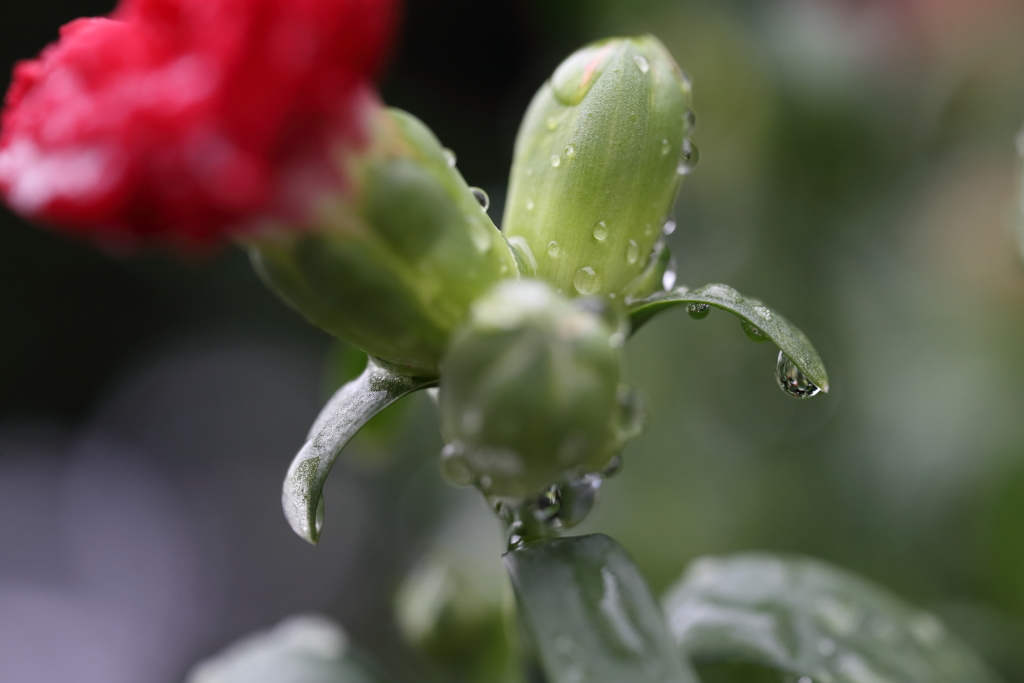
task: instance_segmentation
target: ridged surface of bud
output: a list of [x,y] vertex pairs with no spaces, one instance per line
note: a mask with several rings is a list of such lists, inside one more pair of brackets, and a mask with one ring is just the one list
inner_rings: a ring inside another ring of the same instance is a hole
[[535,96],[524,119],[517,138],[503,229],[508,238],[523,237],[536,255],[538,275],[569,296],[620,293],[642,272],[669,216],[681,177],[692,167],[695,152],[686,135],[692,122],[690,83],[661,43],[652,36],[607,39],[582,48],[562,63]]
[[413,376],[434,376],[452,330],[464,320],[471,302],[502,278],[517,276],[514,255],[430,130],[407,112],[380,109],[373,123],[374,139],[365,154],[344,158],[350,187],[322,207],[316,218],[304,231],[268,229],[262,236],[249,242],[254,264],[266,282],[313,323],[360,348],[394,371]]
[[548,485],[604,469],[623,446],[626,433],[620,387],[622,333],[610,321],[609,311],[595,311],[596,299],[570,301],[539,280],[504,281],[473,306],[469,321],[457,331],[444,361],[439,400],[442,432],[448,443],[443,455],[445,472],[459,472],[460,483],[474,483],[488,495],[518,497],[533,495]]

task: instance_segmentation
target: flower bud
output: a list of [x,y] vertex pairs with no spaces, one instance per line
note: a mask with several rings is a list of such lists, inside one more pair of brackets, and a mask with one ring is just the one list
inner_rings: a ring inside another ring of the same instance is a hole
[[364,153],[344,158],[349,187],[324,205],[303,229],[269,229],[249,241],[254,264],[269,286],[318,326],[359,347],[395,371],[414,376],[434,376],[451,332],[466,316],[470,303],[501,278],[516,275],[516,262],[508,246],[430,130],[407,112],[379,109],[371,125],[373,140]]
[[503,226],[506,236],[524,238],[537,258],[537,275],[570,296],[621,293],[644,269],[677,193],[681,175],[689,172],[696,151],[685,137],[692,122],[690,84],[663,45],[652,36],[603,40],[582,48],[562,63],[533,99],[518,133]]
[[472,306],[469,320],[456,333],[444,361],[439,401],[442,432],[448,443],[443,454],[445,475],[457,483],[476,483],[488,496],[523,497],[538,493],[544,487],[605,469],[627,440],[636,435],[639,416],[626,399],[631,393],[620,390],[620,347],[625,337],[614,313],[596,299],[569,300],[556,294],[548,285],[536,280],[504,281]]

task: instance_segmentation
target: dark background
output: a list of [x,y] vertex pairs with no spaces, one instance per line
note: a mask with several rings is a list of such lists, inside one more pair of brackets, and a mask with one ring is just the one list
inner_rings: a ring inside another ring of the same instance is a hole
[[[1024,677],[1024,488],[1024,275],[1014,233],[1019,207],[1014,137],[1024,118],[1024,11],[1012,0],[694,2],[590,0],[487,2],[409,1],[402,34],[382,84],[385,101],[420,116],[456,154],[467,182],[487,189],[498,221],[515,130],[532,93],[563,57],[588,39],[651,30],[694,78],[701,162],[682,190],[671,242],[683,284],[726,281],[782,311],[812,337],[830,369],[833,391],[810,402],[792,401],[773,386],[774,353],[746,341],[733,319],[715,314],[700,324],[678,313],[652,323],[632,341],[627,353],[632,380],[645,391],[654,410],[651,431],[626,451],[624,473],[608,483],[598,511],[582,530],[610,532],[630,550],[657,591],[666,588],[694,556],[755,548],[809,554],[853,568],[941,616],[1015,682]],[[242,253],[232,249],[187,259],[156,253],[119,257],[33,226],[0,208],[0,681],[158,683],[180,680],[190,663],[295,611],[327,611],[340,619],[353,639],[399,673],[416,665],[393,628],[390,595],[408,567],[427,550],[447,543],[498,577],[499,532],[469,493],[444,486],[433,460],[441,445],[430,403],[418,396],[396,407],[395,433],[360,437],[331,477],[323,544],[313,550],[291,535],[278,508],[280,478],[329,388],[331,343],[261,287]],[[8,0],[0,11],[0,71],[39,52],[65,21],[110,10],[105,2]]]

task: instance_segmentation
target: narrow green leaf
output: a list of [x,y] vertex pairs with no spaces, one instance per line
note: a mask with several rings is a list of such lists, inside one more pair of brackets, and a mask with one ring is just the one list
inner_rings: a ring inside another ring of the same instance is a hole
[[694,683],[697,679],[684,664],[673,645],[662,614],[638,570],[623,548],[607,536],[595,535],[557,539],[529,545],[503,555],[514,587],[524,623],[550,683]]
[[346,636],[338,626],[324,617],[314,616],[297,616],[286,620],[271,630],[252,635],[231,646],[221,653],[197,665],[187,677],[186,683],[379,683],[380,679],[372,673],[349,651]]
[[691,291],[684,286],[629,303],[629,312],[634,332],[655,315],[669,308],[682,305],[703,304],[729,311],[759,330],[770,340],[822,391],[827,392],[829,387],[827,373],[822,360],[806,335],[777,312],[767,307],[759,300],[745,297],[727,284],[710,284]]
[[745,662],[767,666],[819,683],[993,683],[998,680],[966,646],[948,633],[937,617],[911,606],[876,585],[847,572],[816,560],[749,554],[730,557],[698,559],[663,600],[671,631],[683,654],[696,663]]
[[323,516],[322,488],[328,474],[336,459],[345,445],[369,419],[400,398],[415,391],[436,385],[437,380],[412,378],[395,374],[379,366],[371,358],[362,374],[339,389],[325,406],[312,426],[305,443],[292,462],[285,479],[282,494],[282,502],[286,518],[294,531],[305,540],[315,544],[319,538]]

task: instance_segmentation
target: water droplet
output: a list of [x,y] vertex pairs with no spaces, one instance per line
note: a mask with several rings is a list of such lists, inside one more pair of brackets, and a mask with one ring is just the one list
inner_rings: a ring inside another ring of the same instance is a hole
[[770,338],[758,327],[746,319],[741,319],[741,326],[748,339],[757,343],[762,343],[770,341]]
[[677,225],[674,220],[669,220],[664,223],[662,230],[664,235],[671,235],[676,229]]
[[441,468],[443,476],[451,483],[457,486],[467,486],[473,483],[473,475],[469,468],[464,455],[465,449],[461,441],[455,441],[445,446],[441,452]]
[[552,485],[539,495],[533,510],[534,518],[542,522],[552,522],[561,508],[561,498],[562,494],[560,486]]
[[547,118],[546,122],[546,126],[548,130],[553,131],[557,129],[559,124],[559,120],[556,116],[552,115]]
[[643,73],[648,73],[650,66],[648,61],[645,56],[640,55],[634,55],[633,59],[639,69]]
[[575,153],[576,153],[574,147],[571,145],[566,146],[566,147],[564,151],[567,158],[571,158],[574,157]]
[[662,277],[662,283],[663,289],[667,291],[672,289],[675,285],[677,278],[675,267],[675,260],[673,258]]
[[529,211],[533,211],[535,207],[535,205],[532,199],[528,199],[526,203],[526,209]]
[[443,152],[447,165],[451,168],[454,168],[457,163],[457,157],[453,150],[444,147]]
[[699,152],[695,144],[687,138],[685,138],[681,149],[679,161],[677,168],[677,173],[681,175],[687,175],[693,172],[699,159]]
[[661,152],[662,156],[667,155],[671,150],[672,146],[668,139],[663,139],[661,145]]
[[471,187],[470,190],[485,212],[489,207],[489,197],[485,191],[477,187]]
[[609,232],[606,224],[604,221],[600,221],[593,227],[592,233],[594,238],[599,241],[603,241],[607,239]]
[[684,112],[683,116],[684,134],[687,134],[695,128],[696,124],[696,118],[695,114],[692,110],[688,109]]
[[692,303],[687,306],[687,311],[690,317],[698,320],[706,318],[710,312],[710,305],[706,303]]
[[508,238],[508,243],[521,263],[521,268],[525,270],[525,274],[532,276],[536,274],[538,267],[536,259],[525,237],[517,235],[512,237]]
[[609,478],[615,476],[621,471],[623,464],[623,459],[621,455],[614,455],[609,461],[601,473],[602,477]]
[[552,155],[550,159],[551,166],[556,168],[560,166],[561,160],[559,156],[557,155]]
[[644,432],[647,422],[647,411],[646,404],[641,394],[627,384],[619,384],[616,397],[620,410],[620,415],[616,431],[617,438],[622,442],[638,437]]
[[554,258],[559,258],[562,253],[562,249],[557,241],[551,240],[548,245],[547,250],[549,257]]
[[558,525],[562,528],[571,528],[581,523],[590,514],[596,500],[597,492],[603,480],[600,476],[591,474],[565,484],[561,488],[560,510],[557,519]]
[[639,253],[640,249],[638,243],[634,240],[630,239],[627,245],[626,254],[627,262],[632,265],[636,263],[639,259]]
[[764,306],[755,306],[754,309],[757,314],[763,319],[770,322],[773,318],[772,315],[771,310]]
[[575,289],[581,294],[586,296],[595,294],[600,290],[601,284],[600,278],[592,267],[586,266],[578,270],[574,275],[573,282]]
[[822,390],[806,377],[794,363],[780,350],[777,361],[777,379],[781,388],[790,395],[797,398],[807,398],[815,396]]
[[681,75],[681,81],[680,86],[682,91],[684,95],[689,96],[692,92],[692,79],[687,73],[683,72]]
[[646,223],[645,226],[644,235],[649,237],[654,234],[654,228],[652,223]]

